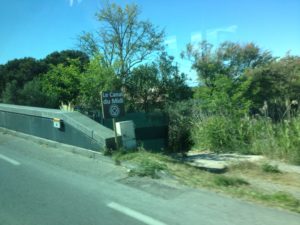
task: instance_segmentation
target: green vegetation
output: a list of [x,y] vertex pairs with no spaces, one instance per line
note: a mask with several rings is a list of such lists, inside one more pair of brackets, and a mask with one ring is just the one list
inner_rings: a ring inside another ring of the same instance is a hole
[[193,124],[192,135],[196,147],[200,149],[208,149],[215,152],[237,152],[243,154],[261,154],[273,158],[281,159],[296,164],[300,164],[299,138],[300,132],[299,128],[300,123],[299,116],[286,120],[274,123],[270,118],[251,118],[247,117],[237,118],[228,117],[220,115],[213,115],[211,116],[205,117]]
[[159,174],[158,171],[162,170],[171,177],[180,183],[197,188],[207,188],[207,189],[222,193],[256,202],[259,202],[271,206],[280,207],[300,213],[300,201],[289,193],[261,189],[251,183],[252,177],[256,180],[260,178],[269,182],[281,183],[286,185],[299,186],[299,176],[295,177],[287,174],[279,173],[267,173],[262,170],[260,165],[249,162],[234,164],[230,167],[227,173],[223,175],[216,174],[204,171],[199,169],[185,164],[168,156],[157,153],[153,153],[140,149],[137,151],[128,152],[124,151],[114,153],[113,158],[129,168],[134,167],[135,169],[131,169],[129,173],[130,176],[147,176],[155,178],[159,178]]
[[103,59],[106,64],[107,65],[114,68],[122,83],[126,87],[125,83],[135,65],[137,65],[144,62],[156,53],[163,50],[163,44],[165,33],[150,22],[146,20],[141,20],[139,17],[141,11],[138,5],[134,4],[129,4],[123,7],[107,1],[96,15],[100,26],[100,30],[93,33],[83,32],[79,39],[79,44],[82,50],[92,57],[99,54],[104,56]]
[[[127,111],[136,112],[164,112],[168,118],[168,146],[162,153],[182,158],[190,149],[194,149],[222,153],[258,154],[300,165],[300,57],[287,54],[284,58],[277,58],[253,43],[240,44],[227,41],[216,46],[204,41],[196,45],[188,44],[186,50],[182,52],[182,57],[192,62],[192,68],[197,74],[199,82],[198,86],[192,88],[187,85],[187,74],[181,73],[178,65],[174,58],[166,53],[164,43],[165,31],[148,21],[139,19],[141,9],[135,4],[130,4],[123,7],[113,3],[106,3],[96,15],[101,29],[94,33],[83,32],[78,41],[81,51],[68,50],[52,53],[40,60],[31,58],[15,59],[0,66],[0,101],[6,103],[57,108],[63,103],[73,105],[83,110],[100,109],[100,92],[107,90],[123,90]],[[231,166],[228,173],[223,176],[207,173],[186,165],[162,154],[155,154],[141,150],[128,153],[121,150],[113,155],[117,165],[123,162],[133,163],[137,166],[131,170],[130,175],[158,177],[159,171],[164,170],[173,175],[184,184],[209,188],[254,200],[261,201],[291,209],[299,212],[299,201],[284,193],[274,193],[268,194],[252,187],[250,182],[238,172],[241,171],[249,177],[260,176],[270,179],[284,179],[278,168],[267,164],[259,166],[249,163]],[[105,154],[114,154],[106,149]]]
[[114,153],[113,158],[116,163],[116,164],[120,164],[123,162],[128,162],[133,163],[134,168],[130,169],[129,174],[131,176],[138,176],[142,177],[147,176],[153,178],[159,178],[159,177],[158,173],[163,170],[167,170],[167,166],[166,163],[169,162],[173,161],[168,156],[164,156],[160,154],[156,153],[156,154],[145,151],[145,149],[141,148],[140,148],[136,151],[131,151],[121,150]]
[[193,124],[192,117],[192,109],[194,105],[193,101],[189,101],[171,102],[165,107],[165,111],[169,118],[168,131],[168,149],[167,149],[169,153],[174,153],[179,152],[183,154],[190,150],[193,144],[193,140],[191,138],[191,128]]
[[232,177],[228,177],[223,175],[220,175],[215,177],[214,182],[217,186],[226,186],[224,187],[233,186],[238,186],[236,187],[243,185],[249,185],[249,183],[243,179],[241,178]]
[[62,102],[66,103],[70,102],[75,103],[74,99],[79,95],[79,89],[78,85],[80,82],[82,72],[89,61],[88,56],[83,52],[71,50],[67,50],[59,52],[54,52],[45,57],[44,59],[38,60],[31,58],[16,59],[9,61],[5,64],[0,66],[0,75],[1,79],[0,88],[0,99],[5,103],[25,105],[42,107],[57,108]]
[[153,178],[159,178],[158,172],[163,170],[166,169],[166,165],[165,164],[153,161],[150,161],[146,159],[143,159],[142,161],[138,163],[136,168],[131,169],[129,173],[129,176],[140,176],[142,177],[147,176]]
[[299,118],[300,78],[300,58],[295,56],[289,56],[279,59],[273,58],[269,52],[263,52],[256,46],[252,44],[242,45],[225,42],[213,51],[212,45],[204,41],[197,50],[188,45],[186,53],[193,63],[201,83],[195,91],[194,98],[199,102],[189,121],[194,121],[191,131],[191,138],[195,144],[195,148],[199,149],[208,150],[219,153],[224,152],[236,152],[244,154],[261,154],[299,164],[299,128],[300,122]]
[[192,148],[217,152],[236,152],[244,154],[261,154],[285,160],[300,165],[300,152],[298,147],[300,143],[300,121],[299,117],[300,101],[300,57],[287,54],[285,57],[279,58],[272,56],[271,52],[262,49],[253,43],[242,44],[226,41],[217,46],[204,41],[196,45],[190,43],[182,53],[182,57],[191,61],[193,70],[198,74],[199,85],[191,89],[187,84],[187,74],[181,73],[178,65],[173,56],[166,54],[164,41],[165,31],[149,21],[140,18],[141,11],[138,5],[130,4],[122,6],[107,1],[96,14],[100,30],[93,33],[83,32],[77,40],[81,51],[69,50],[54,52],[40,60],[29,58],[11,60],[0,67],[0,101],[6,103],[56,108],[63,104],[71,104],[84,111],[100,109],[100,92],[107,90],[120,90],[124,92],[127,112],[164,112],[169,119],[168,146],[167,151],[173,153],[180,152],[184,154]]
[[69,50],[51,53],[43,59],[37,60],[32,58],[14,59],[0,66],[0,102],[41,107],[58,108],[62,103],[73,105],[83,110],[97,109],[101,107],[100,97],[101,91],[112,90],[123,90],[127,111],[148,113],[157,111],[165,113],[168,118],[168,146],[160,153],[152,153],[141,148],[135,151],[120,150],[116,152],[106,149],[103,154],[112,156],[117,165],[130,165],[129,176],[159,178],[162,170],[181,183],[189,186],[205,188],[245,199],[291,210],[300,213],[300,201],[290,194],[283,192],[270,192],[254,186],[252,180],[261,178],[268,182],[275,182],[280,185],[293,185],[300,188],[299,177],[281,172],[278,167],[267,163],[260,165],[248,162],[231,165],[225,175],[220,175],[206,172],[185,164],[181,160],[189,150],[193,149],[222,153],[258,154],[300,165],[300,56],[287,55],[277,59],[268,51],[263,50],[253,43],[240,44],[227,41],[216,46],[204,41],[196,45],[188,44],[186,50],[182,52],[182,57],[192,62],[192,68],[197,74],[199,82],[197,86],[192,88],[187,85],[188,75],[180,72],[180,68],[174,58],[166,53],[164,43],[165,32],[147,20],[141,20],[139,16],[141,11],[138,5],[134,4],[123,6],[107,2],[96,15],[101,29],[93,33],[83,32],[78,39],[81,51]]
[[270,206],[281,207],[295,212],[300,213],[300,201],[289,193],[282,192],[278,192],[270,194],[271,193],[266,193],[256,189],[239,188],[237,189],[229,191],[234,195],[234,196],[260,202]]
[[267,163],[263,163],[261,167],[264,172],[271,173],[280,173],[280,170],[279,170],[277,165],[274,165],[276,166]]

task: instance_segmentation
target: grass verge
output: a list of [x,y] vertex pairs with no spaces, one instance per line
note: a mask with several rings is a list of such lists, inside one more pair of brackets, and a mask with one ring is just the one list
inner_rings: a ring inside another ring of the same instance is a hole
[[295,212],[300,213],[300,201],[290,194],[283,192],[279,192],[271,193],[253,186],[250,183],[243,175],[248,173],[256,177],[260,176],[269,180],[277,180],[282,178],[284,181],[284,174],[276,172],[276,168],[268,168],[266,172],[261,165],[260,167],[253,163],[245,163],[233,165],[225,175],[221,175],[210,173],[188,165],[162,154],[148,152],[143,150],[132,152],[119,152],[113,155],[114,160],[121,163],[125,162],[135,165],[134,169],[130,169],[129,176],[148,176],[154,178],[159,178],[158,171],[164,170],[170,174],[182,184],[196,188],[206,188],[217,192],[244,199],[264,204],[270,206],[284,208]]

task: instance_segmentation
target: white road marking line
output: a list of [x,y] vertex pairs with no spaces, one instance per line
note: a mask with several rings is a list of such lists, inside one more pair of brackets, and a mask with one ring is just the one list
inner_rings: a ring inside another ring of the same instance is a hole
[[143,214],[126,207],[116,203],[112,202],[107,205],[107,206],[124,214],[142,222],[149,225],[166,225],[165,223],[161,222]]
[[19,166],[21,164],[19,162],[15,160],[5,156],[1,154],[0,155],[0,159],[4,159],[3,160],[8,162],[16,166]]

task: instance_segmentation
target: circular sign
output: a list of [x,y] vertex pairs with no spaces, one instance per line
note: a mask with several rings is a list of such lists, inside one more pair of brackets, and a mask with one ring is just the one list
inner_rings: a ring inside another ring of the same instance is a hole
[[112,104],[111,106],[110,104],[109,111],[110,115],[113,117],[118,117],[120,113],[120,109],[118,105],[114,104]]

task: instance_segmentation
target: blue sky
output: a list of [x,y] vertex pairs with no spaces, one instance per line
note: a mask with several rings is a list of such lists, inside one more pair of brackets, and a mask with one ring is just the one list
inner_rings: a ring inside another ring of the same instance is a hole
[[[142,11],[141,18],[148,19],[157,26],[165,29],[167,35],[165,41],[168,46],[169,53],[177,57],[179,64],[184,72],[189,72],[189,63],[180,60],[179,55],[187,43],[206,39],[216,45],[222,41],[229,40],[242,43],[253,42],[265,50],[269,50],[276,56],[284,56],[287,51],[291,51],[291,54],[300,55],[300,0],[294,0],[183,0],[122,0],[116,0],[115,2],[123,5],[127,3],[134,2],[141,6]],[[98,24],[95,18],[95,12],[101,8],[101,0],[0,0],[0,64],[4,64],[9,60],[28,56],[40,59],[52,52],[68,49],[76,49],[77,37],[82,31],[97,31]]]

